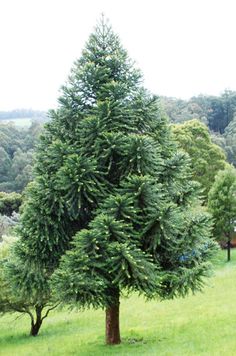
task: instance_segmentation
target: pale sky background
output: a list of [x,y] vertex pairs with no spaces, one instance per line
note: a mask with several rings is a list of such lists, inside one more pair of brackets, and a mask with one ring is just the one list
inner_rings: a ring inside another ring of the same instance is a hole
[[187,98],[201,93],[206,94],[219,95],[225,88],[236,90],[236,0],[84,0],[0,0],[0,111],[18,108],[29,108],[45,110],[56,107],[60,86],[64,84],[67,78],[74,60],[80,57],[84,45],[102,12],[109,18],[115,32],[119,34],[122,43],[143,73],[146,87],[155,94]]

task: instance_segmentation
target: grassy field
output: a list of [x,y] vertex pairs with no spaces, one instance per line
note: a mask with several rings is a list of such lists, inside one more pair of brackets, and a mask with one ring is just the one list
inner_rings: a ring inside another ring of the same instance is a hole
[[28,336],[29,328],[29,319],[25,317],[17,318],[13,315],[4,316],[0,320],[0,355],[8,356],[53,355],[94,355],[171,355],[175,356],[196,355],[236,355],[236,330],[235,326],[236,316],[236,249],[232,254],[232,263],[225,262],[226,256],[225,251],[221,251],[216,265],[215,276],[209,282],[203,293],[172,301],[146,303],[143,299],[135,295],[128,299],[121,300],[121,324],[122,344],[117,346],[109,347],[104,344],[104,312],[91,310],[82,312],[55,311],[46,319],[39,336],[35,338]]

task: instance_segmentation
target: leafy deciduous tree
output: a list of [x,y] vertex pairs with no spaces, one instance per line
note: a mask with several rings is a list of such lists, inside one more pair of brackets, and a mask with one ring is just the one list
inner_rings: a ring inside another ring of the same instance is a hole
[[3,147],[0,147],[0,182],[1,182],[5,180],[9,172],[10,166],[11,166],[11,162],[9,157],[7,153]]
[[200,183],[203,189],[203,193],[205,198],[206,199],[215,177],[218,171],[224,169],[227,164],[225,155],[222,149],[213,143],[210,136],[208,129],[204,124],[197,120],[192,120],[186,122],[182,124],[173,125],[172,127],[175,138],[179,145],[183,150],[189,154],[191,160],[191,164],[193,172],[193,179]]
[[10,192],[14,191],[21,192],[32,178],[32,174],[33,156],[34,148],[38,140],[39,134],[42,129],[40,122],[33,122],[29,129],[20,129],[11,124],[1,124],[0,120],[0,191]]
[[[9,271],[12,269],[6,268],[6,264],[12,263],[11,258],[10,248],[15,241],[14,237],[6,237],[0,244],[0,314],[9,313],[16,313],[27,314],[30,318],[31,324],[30,331],[30,335],[35,336],[37,335],[40,328],[44,319],[48,316],[49,312],[57,306],[57,304],[50,303],[48,297],[46,301],[41,298],[40,303],[35,299],[31,295],[31,298],[24,298],[23,296],[19,296],[12,288],[11,281],[11,275],[9,275]],[[16,262],[13,263],[16,265]]]
[[14,213],[12,212],[18,212],[21,204],[22,202],[22,198],[21,194],[17,193],[10,193],[0,192],[0,214],[10,216]]
[[229,162],[233,164],[236,168],[236,115],[234,118],[227,127],[224,133],[223,137],[224,141],[224,145],[223,148],[225,149]]
[[227,256],[228,262],[230,259],[230,246],[232,235],[233,230],[236,223],[236,170],[232,167],[230,167],[225,170],[219,172],[216,177],[215,181],[209,193],[208,204],[209,209],[212,214],[215,221],[214,224],[214,235],[218,238],[221,242],[224,237],[227,242]]

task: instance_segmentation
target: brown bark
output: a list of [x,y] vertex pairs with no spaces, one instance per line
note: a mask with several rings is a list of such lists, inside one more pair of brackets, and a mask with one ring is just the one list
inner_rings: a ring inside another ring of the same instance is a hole
[[40,328],[42,324],[43,319],[42,318],[42,307],[37,306],[35,309],[36,311],[36,319],[35,321],[33,317],[31,320],[31,326],[30,335],[33,336],[37,336]]
[[119,291],[115,299],[115,303],[112,305],[106,308],[106,344],[113,345],[122,343],[121,342],[120,336],[119,319],[119,304],[120,306],[119,299]]
[[37,336],[40,328],[42,324],[42,321],[36,321],[34,324],[32,321],[31,325],[31,329],[30,334],[32,336]]
[[229,262],[231,259],[231,242],[230,235],[228,235],[227,248],[227,261]]
[[30,335],[33,336],[37,336],[40,328],[42,324],[44,319],[48,317],[49,312],[56,308],[59,304],[60,303],[58,303],[49,307],[49,305],[43,317],[42,312],[45,307],[45,305],[40,305],[35,306],[35,313],[36,317],[34,317],[34,314],[29,310],[22,310],[24,311],[17,310],[15,310],[21,312],[25,312],[30,315],[31,321],[31,326]]

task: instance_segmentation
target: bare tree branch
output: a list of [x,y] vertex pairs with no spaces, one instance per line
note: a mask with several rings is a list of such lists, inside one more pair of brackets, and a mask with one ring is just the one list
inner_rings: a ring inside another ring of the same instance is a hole
[[51,311],[57,307],[60,303],[58,303],[56,304],[50,308],[49,307],[45,314],[42,318],[41,320],[43,321],[48,315],[50,311]]

